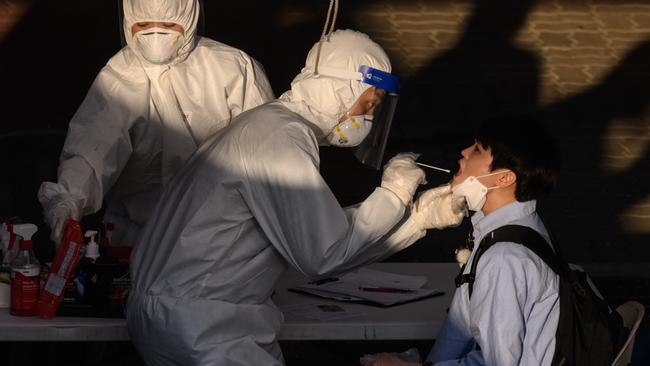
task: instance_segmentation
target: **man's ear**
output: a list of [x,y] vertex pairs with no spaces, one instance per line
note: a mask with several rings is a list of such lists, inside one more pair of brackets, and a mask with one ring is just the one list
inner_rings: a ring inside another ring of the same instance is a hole
[[496,182],[497,186],[503,188],[511,186],[515,184],[517,180],[516,174],[513,171],[509,170],[502,173],[504,174],[499,175]]

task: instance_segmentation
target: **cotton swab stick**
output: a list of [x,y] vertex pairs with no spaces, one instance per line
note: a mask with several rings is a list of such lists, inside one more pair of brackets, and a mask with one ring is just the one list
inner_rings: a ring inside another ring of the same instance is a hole
[[437,167],[430,165],[425,164],[418,162],[416,162],[416,164],[421,166],[436,170],[443,171],[441,172],[451,173],[451,170],[447,169],[445,169]]

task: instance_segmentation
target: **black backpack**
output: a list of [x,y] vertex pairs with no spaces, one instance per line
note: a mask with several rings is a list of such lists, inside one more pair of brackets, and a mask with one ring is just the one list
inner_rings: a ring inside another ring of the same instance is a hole
[[468,282],[468,292],[471,299],[477,264],[480,258],[492,245],[498,242],[512,242],[524,245],[544,261],[559,277],[560,316],[556,336],[556,344],[552,365],[572,365],[607,366],[611,365],[627,337],[628,330],[623,325],[622,319],[616,311],[612,311],[603,299],[597,296],[583,271],[571,269],[566,261],[562,259],[558,246],[553,241],[555,252],[543,237],[533,229],[519,225],[508,225],[499,228],[486,235],[480,243],[473,260],[468,274],[462,274],[464,267],[456,278],[456,287]]

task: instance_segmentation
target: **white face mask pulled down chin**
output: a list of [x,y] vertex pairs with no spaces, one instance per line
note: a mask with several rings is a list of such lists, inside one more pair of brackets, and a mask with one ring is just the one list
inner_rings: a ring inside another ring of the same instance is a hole
[[452,188],[452,194],[456,196],[461,196],[465,198],[467,204],[467,208],[472,211],[477,211],[481,210],[486,200],[486,196],[489,190],[499,188],[497,187],[486,187],[477,179],[503,173],[506,171],[501,171],[479,176],[469,176],[462,182]]
[[154,27],[137,32],[134,36],[136,45],[145,59],[155,64],[165,64],[174,58],[183,44],[183,34],[174,30],[155,27]]

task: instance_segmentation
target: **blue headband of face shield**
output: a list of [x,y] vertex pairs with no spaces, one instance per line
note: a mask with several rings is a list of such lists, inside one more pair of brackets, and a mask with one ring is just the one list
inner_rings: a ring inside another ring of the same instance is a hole
[[358,70],[362,75],[361,82],[371,85],[384,90],[389,93],[396,93],[399,89],[399,79],[395,76],[389,73],[365,65],[361,65]]

